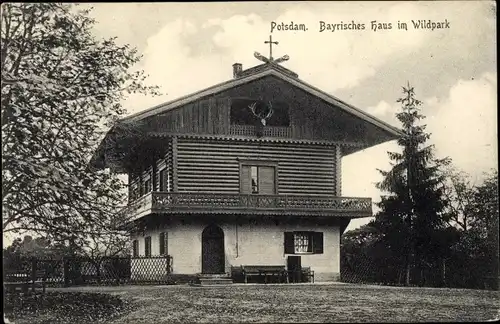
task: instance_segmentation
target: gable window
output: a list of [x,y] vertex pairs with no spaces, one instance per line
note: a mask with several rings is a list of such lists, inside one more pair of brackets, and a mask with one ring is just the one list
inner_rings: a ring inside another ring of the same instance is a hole
[[285,254],[323,254],[323,232],[308,232],[304,231],[302,232],[285,232],[284,239]]
[[162,255],[168,255],[168,233],[166,232],[161,232],[159,236],[159,254]]
[[138,257],[139,253],[138,251],[139,249],[139,241],[137,240],[133,240],[132,245],[132,256],[134,257]]
[[276,169],[274,166],[266,165],[241,165],[240,184],[241,193],[246,194],[274,195],[276,191]]
[[149,236],[147,237],[145,237],[145,256],[147,257],[151,257],[151,237]]

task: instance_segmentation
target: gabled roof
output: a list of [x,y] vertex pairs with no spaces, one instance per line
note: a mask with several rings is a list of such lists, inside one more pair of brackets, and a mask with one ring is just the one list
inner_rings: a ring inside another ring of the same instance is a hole
[[323,100],[328,103],[345,111],[394,135],[399,137],[404,134],[399,129],[353,106],[348,104],[337,98],[299,79],[288,75],[281,71],[282,67],[274,64],[266,64],[267,66],[264,70],[251,74],[242,76],[210,87],[182,97],[172,101],[164,103],[143,111],[131,115],[122,119],[123,122],[130,122],[139,121],[145,118],[172,110],[207,96],[215,94],[253,81],[268,76],[274,76],[311,94]]

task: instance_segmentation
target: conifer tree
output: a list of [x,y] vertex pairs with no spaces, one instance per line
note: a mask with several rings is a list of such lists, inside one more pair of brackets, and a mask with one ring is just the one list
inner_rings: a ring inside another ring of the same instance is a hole
[[377,187],[388,194],[383,196],[378,206],[382,209],[376,216],[376,225],[382,233],[381,237],[387,249],[390,249],[392,255],[399,256],[394,262],[404,269],[405,285],[411,284],[412,278],[418,277],[420,282],[425,279],[424,270],[432,268],[439,263],[439,259],[446,247],[446,243],[440,236],[446,228],[445,214],[443,210],[445,203],[443,197],[442,182],[440,168],[450,163],[449,159],[435,159],[433,152],[433,145],[426,144],[431,135],[425,132],[425,126],[420,123],[425,117],[420,113],[422,102],[415,98],[414,88],[409,85],[403,88],[403,97],[397,100],[402,106],[402,111],[396,114],[397,119],[401,122],[404,135],[397,141],[403,152],[388,152],[391,163],[392,169],[388,171],[379,170],[384,178]]

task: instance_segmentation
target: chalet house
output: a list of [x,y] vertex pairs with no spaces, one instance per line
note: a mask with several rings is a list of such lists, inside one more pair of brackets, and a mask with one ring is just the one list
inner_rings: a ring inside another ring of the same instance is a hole
[[140,224],[142,229],[131,233],[134,255],[172,255],[174,274],[230,274],[235,267],[276,265],[288,268],[292,264],[308,267],[315,272],[315,281],[337,281],[340,275],[340,238],[351,219],[372,216],[371,198],[341,196],[341,157],[402,136],[399,130],[301,80],[296,73],[280,65],[270,57],[263,64],[244,70],[239,63],[233,64],[233,78],[228,81],[124,118],[120,126],[110,130],[93,159],[94,166],[129,175],[129,204],[125,211],[129,219],[127,224]]

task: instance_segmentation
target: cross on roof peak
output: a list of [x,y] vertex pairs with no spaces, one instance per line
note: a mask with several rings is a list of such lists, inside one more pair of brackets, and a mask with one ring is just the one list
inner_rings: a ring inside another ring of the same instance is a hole
[[279,42],[277,41],[273,41],[272,39],[272,35],[269,35],[269,40],[264,42],[265,44],[269,44],[269,58],[267,58],[259,53],[258,52],[254,52],[254,57],[266,63],[273,63],[275,64],[280,63],[289,59],[289,55],[285,55],[275,60],[274,59],[272,55],[272,48],[273,44],[278,46]]

